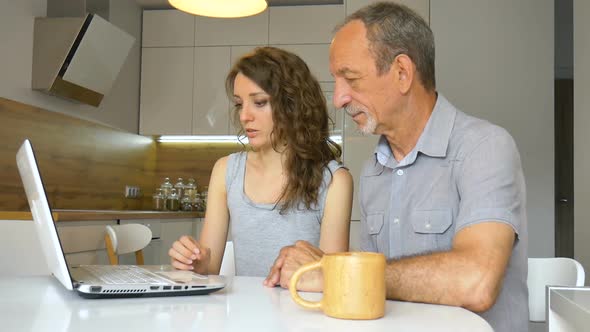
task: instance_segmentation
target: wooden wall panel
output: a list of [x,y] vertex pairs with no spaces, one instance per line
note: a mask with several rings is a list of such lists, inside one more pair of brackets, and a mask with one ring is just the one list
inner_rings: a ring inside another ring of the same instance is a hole
[[157,143],[157,153],[156,180],[153,186],[154,189],[160,185],[165,177],[169,177],[174,185],[178,177],[182,177],[185,181],[192,177],[196,180],[199,192],[209,184],[210,173],[216,161],[220,158],[235,152],[244,150],[245,147],[237,143],[167,143]]
[[[199,190],[208,185],[211,170],[217,159],[233,152],[244,150],[243,145],[234,143],[157,143],[153,138],[137,135],[99,124],[6,99],[0,97],[0,184],[0,211],[29,211],[28,206],[15,160],[16,152],[25,138],[30,139],[34,148],[51,207],[55,209],[122,210],[151,210],[151,195],[167,176],[174,184],[179,176],[186,180],[191,177],[197,181]],[[124,199],[124,185],[138,185],[143,193],[140,199]]]
[[2,98],[0,98],[0,195],[0,211],[27,211],[28,207],[16,165],[15,156],[19,146],[25,138],[30,139],[35,150],[41,172],[52,208],[67,209],[107,209],[111,210],[126,209],[134,210],[150,208],[152,198],[145,195],[143,199],[124,199],[124,189],[127,184],[140,186],[143,192],[150,191],[154,179],[156,163],[156,144],[152,139],[118,130],[110,127]]

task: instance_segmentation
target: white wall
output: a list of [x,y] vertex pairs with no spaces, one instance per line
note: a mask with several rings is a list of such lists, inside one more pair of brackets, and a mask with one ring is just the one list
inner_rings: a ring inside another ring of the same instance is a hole
[[47,5],[47,0],[0,0],[0,96],[47,109],[102,123],[134,133],[138,133],[139,103],[140,49],[141,25],[141,10],[134,0],[110,0],[110,21],[114,24],[136,37],[136,41],[118,78],[109,94],[107,94],[98,108],[80,104],[56,97],[47,95],[31,89],[33,36],[33,24],[35,16],[46,17]]
[[590,14],[590,3],[586,0],[574,0],[574,195],[575,199],[574,204],[574,239],[575,243],[574,250],[575,258],[581,262],[586,271],[586,284],[588,285],[590,278],[590,232],[590,186],[590,131],[588,130],[590,122],[590,95],[589,91],[590,85],[590,22],[588,18]]
[[515,139],[521,155],[527,188],[527,204],[530,257],[549,257],[554,255],[554,94],[553,90],[554,70],[554,4],[552,0],[432,0],[430,11],[431,27],[435,35],[437,88],[457,107],[467,113],[486,119],[507,129]]

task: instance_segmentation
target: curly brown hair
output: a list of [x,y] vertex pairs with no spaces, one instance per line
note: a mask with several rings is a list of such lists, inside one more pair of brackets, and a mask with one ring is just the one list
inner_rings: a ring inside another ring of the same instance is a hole
[[[317,79],[313,76],[305,62],[295,54],[275,47],[258,47],[252,52],[241,57],[233,66],[226,79],[226,90],[229,97],[233,96],[235,78],[240,73],[252,80],[269,95],[274,127],[271,136],[271,143],[274,150],[279,152],[278,147],[286,143],[286,170],[288,179],[287,184],[277,202],[282,213],[292,208],[299,208],[299,204],[303,203],[306,209],[311,209],[318,203],[319,189],[322,184],[324,169],[331,160],[340,160],[342,152],[341,147],[329,138],[330,127],[334,123],[329,117],[325,98]],[[234,110],[234,121],[239,124],[239,112]],[[244,135],[243,128],[237,135]]]

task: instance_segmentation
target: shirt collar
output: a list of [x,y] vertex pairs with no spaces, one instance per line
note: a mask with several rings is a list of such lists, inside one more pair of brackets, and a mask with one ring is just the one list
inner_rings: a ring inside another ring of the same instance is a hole
[[399,163],[394,159],[392,151],[386,138],[382,135],[374,151],[376,160],[380,165],[392,168],[412,164],[415,160],[417,156],[417,151],[432,157],[445,157],[446,155],[451,133],[453,127],[456,114],[456,110],[443,95],[439,93],[432,113],[414,149]]

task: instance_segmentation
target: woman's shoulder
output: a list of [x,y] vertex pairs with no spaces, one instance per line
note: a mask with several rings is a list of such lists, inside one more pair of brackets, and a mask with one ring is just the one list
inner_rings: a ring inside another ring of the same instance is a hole
[[329,173],[328,183],[336,182],[345,184],[348,182],[352,183],[352,176],[350,172],[341,162],[335,160],[331,160],[328,164],[326,168],[326,173]]

